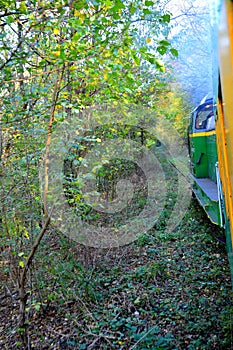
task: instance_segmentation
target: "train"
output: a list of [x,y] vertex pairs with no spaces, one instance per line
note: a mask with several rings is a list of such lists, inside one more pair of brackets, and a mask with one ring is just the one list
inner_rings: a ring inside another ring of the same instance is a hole
[[218,26],[218,50],[217,69],[218,73],[213,81],[215,94],[204,97],[198,106],[192,111],[190,120],[189,131],[189,146],[191,169],[193,180],[193,191],[196,197],[212,222],[223,228],[225,235],[227,251],[229,261],[232,285],[233,288],[233,0],[222,0],[220,15]]

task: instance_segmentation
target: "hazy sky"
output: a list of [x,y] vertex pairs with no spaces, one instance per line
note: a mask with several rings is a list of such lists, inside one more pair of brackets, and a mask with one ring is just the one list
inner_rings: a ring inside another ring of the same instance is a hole
[[217,0],[170,0],[167,4],[167,10],[172,13],[172,18],[171,22],[172,26],[171,36],[173,45],[177,48],[179,53],[178,62],[174,64],[174,72],[177,77],[178,81],[182,83],[183,88],[191,98],[194,104],[198,103],[206,94],[213,94],[213,84],[214,66],[218,63],[214,53],[217,52],[217,32],[217,23],[219,15],[218,7],[221,1]]

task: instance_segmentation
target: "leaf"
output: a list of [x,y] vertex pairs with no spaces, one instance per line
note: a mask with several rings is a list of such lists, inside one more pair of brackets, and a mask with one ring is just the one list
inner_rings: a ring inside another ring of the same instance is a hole
[[131,94],[134,92],[130,89],[126,87],[125,90],[127,92]]
[[133,14],[136,12],[137,8],[138,7],[135,7],[132,3],[130,6],[130,13]]
[[36,304],[35,306],[35,310],[38,311],[40,310],[40,304]]
[[55,35],[59,34],[59,29],[57,28],[55,28],[54,27],[53,32]]
[[141,66],[140,65],[141,62],[139,57],[135,55],[133,57],[134,61],[137,66]]
[[6,23],[9,24],[13,23],[15,21],[14,17],[10,15],[11,16],[7,16],[5,20]]
[[147,1],[149,0],[145,1],[145,6],[149,6],[147,7],[152,6],[154,5],[154,2],[152,1]]
[[154,56],[151,54],[146,54],[145,57],[146,60],[152,64],[154,64],[156,60]]
[[166,14],[161,17],[161,18],[163,22],[168,23],[170,22],[171,16],[168,14]]
[[166,40],[162,40],[158,43],[162,46],[169,46],[172,44],[168,41]]
[[115,13],[114,12],[113,17],[115,20],[121,19],[121,15],[117,13]]
[[125,7],[125,6],[121,0],[116,0],[115,2],[115,6],[113,6],[117,9],[124,9]]
[[146,15],[152,14],[152,12],[151,11],[147,9],[143,9],[143,13]]
[[165,72],[165,67],[163,61],[159,59],[156,59],[155,62],[157,69],[158,69],[162,72]]
[[147,43],[150,43],[151,42],[151,38],[147,37],[146,40]]
[[80,1],[75,1],[74,4],[75,9],[79,10],[85,7],[86,3],[86,1],[84,0],[78,0]]
[[176,49],[172,48],[170,50],[171,54],[175,57],[178,57],[178,51]]
[[147,47],[141,47],[139,51],[142,53],[146,53],[147,49]]
[[25,3],[25,1],[23,1],[20,3],[20,7],[19,8],[20,12],[25,13],[27,12],[27,7]]
[[52,54],[53,55],[56,57],[59,57],[60,55],[60,51],[53,51]]
[[19,265],[18,263],[19,267],[24,268],[25,264],[24,261],[19,261]]
[[162,55],[164,55],[167,51],[167,47],[163,46],[159,46],[158,48],[157,46],[157,51]]

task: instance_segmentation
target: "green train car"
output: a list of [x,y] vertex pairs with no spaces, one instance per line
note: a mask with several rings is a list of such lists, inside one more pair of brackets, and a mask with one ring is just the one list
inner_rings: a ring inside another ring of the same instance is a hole
[[204,98],[199,105],[192,113],[189,129],[189,141],[191,166],[194,182],[193,190],[198,200],[205,210],[212,222],[224,228],[225,232],[227,249],[231,272],[232,286],[233,284],[233,0],[223,0],[221,7],[221,14],[218,29],[218,64],[219,78],[214,82],[218,87],[218,95],[213,98]]

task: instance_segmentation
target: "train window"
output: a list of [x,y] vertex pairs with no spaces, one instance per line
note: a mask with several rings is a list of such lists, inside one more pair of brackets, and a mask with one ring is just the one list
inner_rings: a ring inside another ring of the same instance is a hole
[[207,119],[206,129],[209,131],[210,130],[215,130],[215,117],[214,112],[212,112]]
[[197,114],[195,124],[195,128],[199,130],[204,130],[202,129],[209,130],[214,130],[215,128],[215,120],[214,113],[212,109],[205,109],[207,110],[202,110]]

